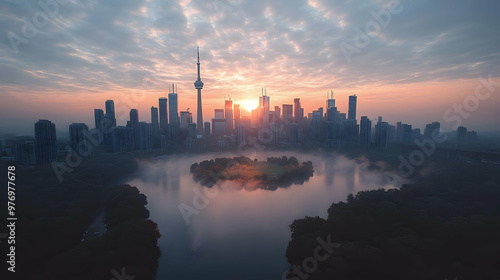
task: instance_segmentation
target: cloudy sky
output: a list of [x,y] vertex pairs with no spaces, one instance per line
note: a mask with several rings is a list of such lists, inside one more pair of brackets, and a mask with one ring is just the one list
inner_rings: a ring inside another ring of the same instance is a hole
[[[40,0],[1,0],[0,8],[0,133],[33,134],[33,124],[39,119],[49,119],[56,123],[58,131],[65,132],[71,122],[85,122],[93,128],[93,108],[104,108],[105,99],[114,99],[120,125],[125,125],[130,108],[139,108],[141,121],[150,121],[150,106],[158,106],[158,98],[168,94],[169,84],[178,84],[179,110],[188,109],[196,113],[196,93],[193,84],[196,78],[196,45],[201,49],[204,113],[205,120],[213,118],[213,108],[223,108],[224,98],[230,97],[245,106],[258,99],[262,87],[266,87],[272,106],[292,103],[294,97],[300,97],[307,113],[324,105],[327,91],[334,90],[338,109],[346,112],[348,95],[358,94],[358,118],[363,114],[374,120],[378,115],[392,123],[402,121],[422,128],[425,123],[440,121],[445,129],[451,129],[459,117],[464,125],[477,130],[498,130],[500,101],[500,28],[500,1],[432,0],[408,1],[382,0],[335,1],[329,0],[286,0],[281,1],[239,0]],[[452,111],[465,103],[465,115]],[[482,94],[480,99],[474,96],[475,92]],[[442,115],[451,110],[447,118]]]

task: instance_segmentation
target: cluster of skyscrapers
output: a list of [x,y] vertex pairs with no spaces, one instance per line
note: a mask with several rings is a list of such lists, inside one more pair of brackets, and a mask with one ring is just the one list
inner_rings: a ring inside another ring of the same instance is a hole
[[[233,103],[230,97],[225,100],[224,107],[214,110],[214,118],[210,121],[203,121],[202,101],[202,91],[204,84],[201,80],[199,51],[198,49],[197,76],[194,86],[197,91],[197,118],[195,123],[189,110],[179,111],[176,85],[169,86],[168,97],[159,97],[157,107],[151,106],[151,122],[140,121],[138,109],[132,108],[129,113],[129,119],[125,126],[117,126],[114,100],[105,101],[105,109],[94,109],[95,128],[90,130],[85,123],[74,123],[69,126],[69,144],[60,149],[61,153],[73,152],[83,158],[91,153],[92,147],[105,144],[111,152],[174,149],[184,148],[189,149],[206,145],[221,148],[238,145],[244,147],[254,141],[259,141],[264,144],[285,147],[299,147],[305,145],[311,145],[338,148],[351,145],[371,146],[381,148],[387,148],[388,143],[414,144],[415,140],[423,137],[431,138],[433,132],[440,129],[440,123],[436,122],[426,125],[424,133],[408,124],[398,122],[395,126],[383,121],[380,116],[372,128],[372,121],[366,116],[361,116],[359,124],[357,118],[357,95],[348,96],[348,114],[338,111],[332,91],[328,93],[325,106],[305,115],[300,98],[294,98],[292,104],[271,107],[270,99],[265,88],[259,97],[259,106],[251,111],[251,116],[242,116],[239,104]],[[35,139],[28,137],[17,137],[10,149],[6,139],[0,139],[0,146],[4,159],[17,161],[25,164],[50,163],[57,159],[58,151],[55,124],[47,120],[41,120],[35,123]],[[457,144],[461,147],[475,143],[477,133],[461,126],[457,132]]]

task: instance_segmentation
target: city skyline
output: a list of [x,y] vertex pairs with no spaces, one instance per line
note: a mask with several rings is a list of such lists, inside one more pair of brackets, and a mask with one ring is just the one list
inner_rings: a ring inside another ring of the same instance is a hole
[[[351,4],[336,4],[323,1],[297,1],[297,7],[284,7],[282,2],[253,5],[246,1],[224,1],[209,3],[197,1],[163,4],[138,1],[119,6],[113,15],[104,17],[98,11],[115,8],[114,3],[90,5],[70,3],[58,6],[55,21],[46,24],[26,42],[12,39],[23,35],[24,19],[32,20],[32,15],[44,9],[36,3],[4,3],[7,24],[3,24],[0,57],[2,61],[0,84],[2,99],[0,107],[0,132],[21,135],[34,135],[32,124],[40,119],[49,119],[61,128],[79,121],[91,127],[94,121],[90,113],[106,99],[114,100],[117,108],[138,109],[140,119],[148,120],[150,106],[157,106],[158,98],[168,96],[170,84],[178,85],[178,111],[190,108],[196,120],[197,93],[193,85],[196,46],[201,46],[203,61],[203,120],[212,119],[212,112],[231,94],[234,104],[240,104],[243,109],[258,105],[261,88],[268,88],[272,107],[292,103],[293,98],[299,98],[306,113],[324,106],[325,93],[333,89],[340,111],[347,112],[348,96],[355,94],[363,101],[357,109],[357,116],[366,115],[373,121],[381,114],[386,121],[394,124],[399,121],[423,128],[426,123],[440,121],[444,130],[452,131],[442,115],[456,104],[461,104],[492,76],[487,86],[491,87],[500,84],[498,69],[500,40],[493,35],[498,19],[490,12],[499,4],[489,0],[489,5],[462,3],[450,11],[446,21],[439,20],[443,15],[436,10],[443,4],[424,1],[372,1],[361,7]],[[500,102],[500,94],[494,93],[469,117],[463,119],[463,125],[479,131],[498,131],[498,124],[493,115]],[[151,20],[162,13],[180,21]],[[380,26],[378,32],[361,34],[367,27]],[[356,45],[356,39],[369,38],[365,43]],[[135,19],[127,24],[119,19]],[[478,36],[479,31],[492,36]],[[65,22],[66,30],[57,23]],[[479,13],[469,13],[473,7]],[[88,30],[103,30],[96,34]],[[78,44],[82,39],[90,44]],[[426,22],[419,21],[425,14]],[[411,34],[404,31],[413,27]]]

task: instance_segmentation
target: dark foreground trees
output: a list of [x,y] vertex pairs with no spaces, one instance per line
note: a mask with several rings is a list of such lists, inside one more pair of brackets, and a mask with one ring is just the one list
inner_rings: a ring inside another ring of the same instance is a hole
[[[292,239],[289,243],[286,254],[292,269],[288,275],[288,279],[320,279],[378,279],[391,280],[402,279],[415,280],[434,279],[438,280],[451,279],[500,279],[500,205],[500,169],[495,166],[457,166],[437,172],[414,185],[403,185],[400,189],[368,191],[349,196],[346,202],[334,203],[328,210],[328,219],[307,217],[291,223]],[[324,260],[317,260],[314,256],[315,249],[319,245],[318,238],[340,244],[330,253],[322,250],[319,256],[329,256]]]

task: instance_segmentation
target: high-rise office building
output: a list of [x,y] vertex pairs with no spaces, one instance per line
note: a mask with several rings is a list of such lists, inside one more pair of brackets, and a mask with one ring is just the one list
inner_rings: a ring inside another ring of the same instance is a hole
[[257,108],[251,111],[251,128],[255,128],[259,127],[260,123],[261,123],[261,119],[260,110],[261,109]]
[[115,152],[122,152],[129,151],[135,148],[134,145],[133,133],[133,129],[130,127],[119,126],[114,129],[113,130],[111,134],[111,139],[112,145],[111,143],[112,151]]
[[168,122],[167,98],[163,97],[159,98],[159,121],[160,127],[162,130],[166,130],[167,128]]
[[277,122],[280,120],[281,116],[281,110],[279,106],[274,106],[274,121]]
[[192,123],[188,123],[187,128],[187,137],[191,139],[195,139],[197,134],[196,125],[196,123],[190,122]]
[[351,119],[342,120],[340,124],[340,135],[341,145],[345,145],[354,142],[357,136],[357,127],[356,120]]
[[357,100],[357,96],[355,95],[351,95],[353,96],[349,96],[348,116],[348,119],[356,120],[356,112]]
[[270,128],[270,134],[271,142],[274,143],[279,143],[281,140],[281,127],[277,124],[279,123],[272,122],[269,124]]
[[20,136],[22,137],[16,137],[15,148],[15,160],[16,162],[28,165],[32,165],[36,163],[35,142],[31,137],[26,137]]
[[130,112],[130,123],[131,127],[135,127],[138,126],[139,120],[138,110],[136,109],[131,109]]
[[421,138],[421,131],[418,127],[417,129],[413,129],[411,135],[412,143],[415,143],[415,139],[416,140]]
[[36,157],[36,162],[40,164],[44,164],[54,162],[57,158],[57,146],[56,131],[55,124],[50,121],[46,120],[40,120],[35,123]]
[[377,123],[375,127],[375,133],[376,137],[375,141],[378,148],[382,148],[383,149],[387,148],[389,124],[386,122],[382,122],[382,117],[379,117]]
[[188,111],[181,111],[180,114],[180,123],[179,125],[180,129],[186,130],[188,128],[188,124],[191,123],[192,123],[192,113]]
[[177,139],[178,135],[179,128],[179,124],[178,103],[178,96],[174,87],[174,85],[172,85],[172,92],[168,94],[169,120],[171,127],[171,134],[173,139]]
[[301,142],[302,138],[302,130],[297,123],[291,123],[289,126],[288,141],[293,144],[291,145],[295,145],[300,142]]
[[195,88],[196,90],[197,88],[197,134],[202,136],[203,132],[203,123],[202,102],[201,91],[203,88],[203,82],[201,81],[200,68],[199,47],[198,50],[198,54],[197,71],[198,75],[197,79],[194,84]]
[[282,119],[284,123],[285,124],[289,124],[293,122],[293,105],[289,104],[283,104],[282,107]]
[[158,108],[157,108],[153,106],[151,108],[151,120],[153,133],[157,132],[159,129],[158,112]]
[[159,109],[153,106],[151,108],[151,116],[152,132],[152,136],[153,148],[160,148],[161,144],[160,146],[159,127],[158,110]]
[[224,109],[214,109],[214,118],[218,119],[222,119],[225,118],[224,115]]
[[204,134],[207,138],[208,137],[211,135],[211,126],[210,122],[206,121],[205,123],[204,121]]
[[369,147],[371,144],[371,129],[372,125],[371,120],[369,120],[367,116],[363,116],[361,117],[360,126],[360,144],[365,147]]
[[225,110],[226,128],[226,132],[228,135],[232,132],[233,128],[233,114],[232,101],[230,98],[229,100],[225,100]]
[[140,138],[139,121],[138,110],[136,109],[131,109],[129,114],[130,118],[130,119],[127,125],[129,127],[132,129],[133,141],[135,150],[136,149],[140,149],[140,142],[139,144]]
[[388,129],[388,143],[396,143],[397,141],[397,135],[396,126],[389,124]]
[[234,104],[234,125],[235,127],[240,124],[241,114],[240,105],[238,104]]
[[402,138],[403,134],[402,129],[402,122],[397,122],[396,126],[397,142],[398,143],[402,143]]
[[259,107],[262,119],[260,122],[265,126],[267,126],[269,125],[269,121],[270,115],[269,117],[270,107],[270,98],[271,97],[267,96],[267,89],[262,89],[262,96],[259,97]]
[[241,125],[237,125],[236,128],[236,130],[237,142],[239,146],[244,146],[246,144],[245,131],[245,126]]
[[326,104],[326,109],[330,108],[335,107],[335,99],[333,99],[333,90],[332,90],[330,95],[328,99],[327,97]]
[[95,125],[95,129],[96,129],[102,133],[103,131],[104,113],[102,109],[94,109],[94,115]]
[[326,121],[329,122],[335,122],[338,118],[338,114],[337,107],[329,107],[326,112]]
[[139,130],[138,137],[139,135],[138,148],[141,150],[146,150],[148,151],[152,149],[152,139],[151,134],[152,136],[151,124],[149,123],[143,122],[139,122],[138,125],[138,132]]
[[215,118],[213,119],[212,120],[212,135],[216,137],[221,137],[225,135],[226,135],[226,119],[224,118]]
[[300,98],[295,98],[294,101],[294,122],[296,123],[300,123],[300,122],[303,118],[303,111],[301,107],[301,105]]
[[320,139],[322,129],[321,120],[321,112],[317,110],[316,110],[312,112],[311,127],[311,139],[318,140]]
[[440,123],[438,122],[434,122],[430,124],[426,124],[426,126],[424,132],[424,137],[427,138],[432,139],[433,134],[441,132],[440,131]]
[[109,127],[116,127],[116,119],[115,112],[114,101],[112,100],[107,100],[105,103],[106,114],[105,116],[108,120],[109,123],[110,121],[110,125],[106,125]]
[[410,145],[412,144],[413,132],[412,134],[413,128],[412,130],[412,125],[405,124],[401,124],[401,131],[400,133],[401,141],[400,143],[408,145]]
[[72,123],[69,127],[70,145],[74,152],[75,151],[79,156],[84,157],[88,156],[90,152],[86,135],[88,134],[89,130],[86,124],[82,123]]

